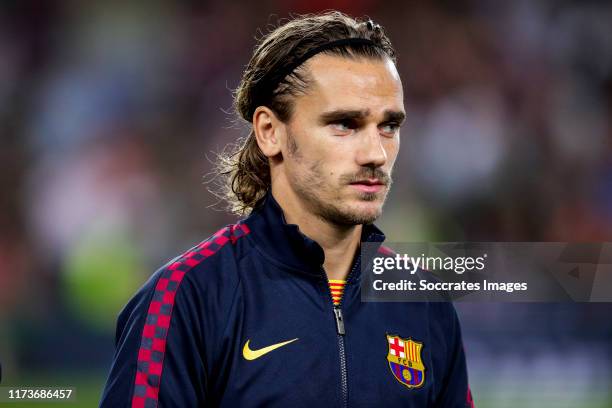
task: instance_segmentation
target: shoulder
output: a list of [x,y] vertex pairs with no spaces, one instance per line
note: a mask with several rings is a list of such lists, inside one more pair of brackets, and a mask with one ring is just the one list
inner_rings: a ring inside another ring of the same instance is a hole
[[248,250],[244,244],[245,240],[241,239],[250,233],[249,227],[243,223],[229,225],[222,228],[206,239],[173,259],[160,269],[162,275],[159,279],[166,278],[172,281],[180,281],[186,276],[193,277],[200,273],[205,273],[211,275],[215,272],[230,266],[238,261]]
[[226,226],[198,244],[172,259],[154,272],[148,280],[138,291],[123,309],[119,317],[119,326],[135,314],[159,315],[166,316],[175,303],[175,299],[179,295],[188,302],[197,301],[205,301],[210,293],[214,293],[216,299],[224,299],[231,296],[239,283],[238,267],[240,260],[250,249],[243,238],[251,232],[246,224],[239,223]]
[[248,250],[244,237],[250,233],[248,226],[242,223],[237,223],[222,228],[206,239],[173,259],[155,273],[156,280],[154,297],[172,297],[171,293],[176,291],[182,284],[193,285],[198,289],[204,290],[209,286],[214,286],[216,290],[223,289],[218,286],[236,286],[238,279],[238,265],[241,259]]

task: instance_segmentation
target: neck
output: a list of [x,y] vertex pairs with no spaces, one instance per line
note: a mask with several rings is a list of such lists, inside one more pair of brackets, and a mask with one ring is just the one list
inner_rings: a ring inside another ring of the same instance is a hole
[[322,248],[325,254],[324,268],[329,279],[346,279],[351,267],[356,252],[359,248],[362,229],[362,225],[355,225],[349,226],[333,224],[310,211],[295,195],[278,193],[272,186],[272,194],[283,210],[286,222],[290,224],[295,224],[299,226],[301,232],[319,244]]

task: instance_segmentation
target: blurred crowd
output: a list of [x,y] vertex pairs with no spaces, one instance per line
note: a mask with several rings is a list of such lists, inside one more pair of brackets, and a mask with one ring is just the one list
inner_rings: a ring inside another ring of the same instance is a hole
[[[231,97],[257,38],[291,14],[335,8],[355,16],[368,16],[383,25],[397,49],[408,114],[401,138],[402,146],[394,174],[394,189],[379,224],[392,241],[612,241],[612,5],[593,1],[452,1],[412,2],[363,0],[330,2],[300,0],[251,2],[191,1],[80,2],[67,0],[4,2],[0,6],[0,187],[0,357],[6,374],[71,367],[106,370],[111,356],[115,316],[125,302],[156,268],[234,219],[207,189],[216,153],[246,133],[246,127],[234,119]],[[562,368],[561,349],[586,352],[573,361],[575,373],[597,361],[598,377],[612,384],[612,325],[610,305],[498,305],[460,305],[469,356],[484,373],[500,349],[526,359],[553,358]]]

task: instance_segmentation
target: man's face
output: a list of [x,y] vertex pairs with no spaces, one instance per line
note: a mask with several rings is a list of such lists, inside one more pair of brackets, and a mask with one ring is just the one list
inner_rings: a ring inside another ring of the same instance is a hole
[[306,94],[295,98],[293,113],[287,125],[287,136],[283,154],[283,164],[290,186],[309,211],[327,221],[341,225],[353,225],[373,222],[380,214],[391,183],[391,171],[399,149],[399,127],[404,118],[403,96],[401,82],[395,66],[390,60],[354,59],[320,54],[307,61],[307,68],[311,79]]

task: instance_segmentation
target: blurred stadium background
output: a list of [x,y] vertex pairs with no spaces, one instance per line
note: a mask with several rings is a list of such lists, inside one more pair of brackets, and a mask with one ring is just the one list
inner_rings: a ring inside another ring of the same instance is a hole
[[[113,353],[114,319],[124,303],[157,267],[235,218],[224,213],[203,184],[215,153],[246,132],[232,120],[231,95],[255,43],[254,36],[289,15],[335,8],[356,16],[368,15],[384,26],[397,47],[408,112],[393,191],[380,224],[390,241],[612,241],[612,4],[592,1],[453,1],[411,2],[363,0],[328,2],[308,0],[228,2],[184,1],[81,2],[72,0],[3,1],[0,6],[0,186],[0,359],[3,369],[3,385],[76,385],[79,406],[96,406]],[[495,304],[459,304],[473,390],[477,407],[612,407],[612,304]]]

